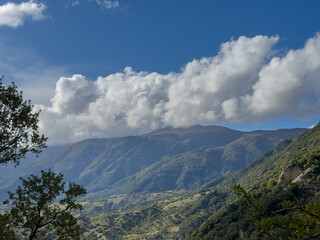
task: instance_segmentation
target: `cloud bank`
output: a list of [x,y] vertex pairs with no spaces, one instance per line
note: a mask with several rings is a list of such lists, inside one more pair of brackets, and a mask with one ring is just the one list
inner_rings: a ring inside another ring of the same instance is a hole
[[34,21],[37,21],[42,19],[45,17],[44,14],[46,7],[43,3],[35,3],[35,2],[31,0],[28,2],[23,2],[19,4],[9,2],[5,4],[0,6],[0,26],[6,26],[15,28],[19,26],[23,25],[26,19],[30,18]]
[[59,144],[78,141],[85,138],[122,136],[143,133],[168,126],[177,127],[185,127],[199,123],[207,123],[222,122],[229,123],[254,122],[289,115],[296,118],[307,117],[320,112],[320,34],[308,40],[302,49],[291,50],[282,56],[278,56],[273,46],[279,41],[278,37],[257,36],[250,38],[243,36],[236,40],[232,39],[228,42],[222,44],[218,54],[213,57],[207,57],[190,62],[178,73],[173,73],[164,74],[133,71],[131,67],[126,67],[124,72],[112,74],[105,77],[100,77],[95,81],[88,81],[86,77],[78,74],[71,77],[61,77],[56,84],[55,95],[51,101],[52,105],[48,107],[40,105],[35,106],[37,110],[41,109],[40,122],[40,129],[50,138],[50,143]]

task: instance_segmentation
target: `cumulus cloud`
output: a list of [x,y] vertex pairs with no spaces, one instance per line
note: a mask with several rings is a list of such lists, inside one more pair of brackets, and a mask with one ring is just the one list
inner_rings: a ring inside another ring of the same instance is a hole
[[19,26],[23,25],[26,19],[30,18],[34,21],[36,21],[40,20],[44,18],[44,12],[46,8],[45,4],[41,3],[35,3],[35,2],[31,0],[28,2],[23,2],[19,4],[9,2],[5,4],[0,6],[0,26],[7,26],[15,28]]
[[271,60],[270,63],[263,67],[259,74],[259,80],[253,85],[253,94],[246,96],[247,105],[249,106],[249,111],[256,116],[264,117],[285,114],[289,114],[296,117],[303,116],[313,113],[319,112],[320,88],[320,34],[308,40],[303,49],[291,50],[282,58],[276,57]]
[[92,137],[121,136],[133,134],[137,134],[164,126],[161,117],[164,105],[167,98],[168,87],[175,78],[175,74],[162,75],[157,73],[135,72],[128,66],[123,73],[118,73],[110,75],[104,78],[100,76],[95,82],[91,82],[81,75],[75,75],[70,78],[61,77],[57,83],[56,92],[55,96],[52,100],[52,105],[50,108],[38,105],[36,110],[41,109],[40,128],[45,132],[47,136],[51,136],[52,143],[63,143]]
[[98,77],[96,81],[88,81],[85,76],[75,75],[71,77],[61,77],[56,84],[55,96],[51,101],[52,105],[48,107],[41,105],[37,105],[37,109],[41,109],[40,122],[40,128],[49,138],[51,143],[60,144],[95,137],[111,137],[138,134],[168,126],[177,127],[185,127],[199,123],[229,122],[227,123],[254,122],[280,116],[307,117],[319,112],[320,102],[320,34],[307,41],[303,48],[289,51],[283,56],[277,56],[273,46],[278,42],[279,37],[256,36],[251,38],[242,36],[222,44],[218,54],[214,56],[191,61],[178,73],[158,74],[160,73],[136,72],[129,66],[122,72],[109,75],[105,77]]
[[[222,44],[219,54],[214,57],[195,60],[187,64],[178,77],[170,86],[168,94],[169,100],[166,104],[166,111],[164,117],[165,122],[170,124],[176,127],[181,126],[188,126],[195,123],[226,119],[234,119],[238,116],[237,109],[237,100],[244,95],[252,92],[252,85],[257,81],[260,70],[272,52],[273,45],[278,41],[278,37],[273,37],[257,36],[253,38],[241,37],[237,40],[232,40],[226,43]],[[185,117],[185,112],[189,112],[188,117]]]

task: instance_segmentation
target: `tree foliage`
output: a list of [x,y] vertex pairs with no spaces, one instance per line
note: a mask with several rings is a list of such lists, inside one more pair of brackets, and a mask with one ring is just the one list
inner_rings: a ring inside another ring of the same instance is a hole
[[[319,199],[315,199],[309,202],[297,202],[289,200],[283,200],[281,204],[281,208],[275,211],[268,212],[267,210],[271,206],[264,205],[262,201],[257,200],[242,187],[239,184],[234,187],[234,191],[237,195],[246,200],[248,204],[252,206],[257,214],[259,215],[254,222],[255,225],[259,231],[270,239],[288,240],[299,239],[305,240],[310,239],[320,239],[320,203]],[[295,196],[294,199],[298,199]]]
[[0,164],[4,164],[12,161],[16,165],[20,164],[20,159],[25,157],[26,153],[30,152],[33,153],[40,153],[42,148],[46,147],[45,143],[47,139],[44,136],[39,134],[38,123],[39,112],[33,112],[33,106],[30,101],[23,100],[22,92],[17,90],[17,86],[13,83],[7,86],[3,86],[2,78],[0,78]]
[[46,172],[41,170],[41,177],[32,175],[26,179],[20,178],[23,186],[19,186],[15,193],[9,192],[9,199],[4,202],[4,204],[9,204],[13,207],[3,215],[0,215],[1,220],[0,235],[0,239],[16,239],[20,236],[28,237],[30,239],[50,239],[50,236],[58,240],[67,239],[73,240],[80,239],[80,227],[77,223],[76,218],[72,215],[72,211],[77,210],[81,210],[82,206],[76,202],[80,197],[86,194],[86,190],[82,187],[74,183],[69,183],[68,189],[66,189],[62,174],[55,174],[50,170]]

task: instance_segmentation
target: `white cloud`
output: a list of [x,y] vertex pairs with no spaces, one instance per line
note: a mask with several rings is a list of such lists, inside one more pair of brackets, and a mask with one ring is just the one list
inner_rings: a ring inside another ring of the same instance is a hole
[[204,58],[190,62],[178,73],[161,74],[157,73],[137,72],[128,67],[121,73],[117,73],[104,77],[98,77],[97,81],[91,82],[81,75],[75,75],[71,77],[61,77],[56,85],[56,91],[50,107],[38,105],[37,108],[42,110],[40,117],[40,128],[49,138],[51,143],[61,143],[72,142],[87,138],[100,137],[109,137],[139,134],[167,126],[180,127],[186,127],[197,123],[232,122],[254,122],[280,116],[288,115],[299,118],[311,116],[320,110],[320,34],[308,40],[302,49],[291,50],[282,57],[274,56],[273,46],[277,43],[278,37],[257,36],[252,38],[242,37],[222,44],[217,56]]
[[302,117],[314,113],[319,113],[320,87],[320,36],[319,33],[316,37],[309,39],[306,43],[303,49],[295,50],[290,50],[283,58],[275,57],[265,66],[261,70],[259,74],[259,79],[253,86],[254,94],[246,96],[245,100],[248,101],[249,111],[256,117],[267,117],[286,114],[290,114],[291,116]]
[[23,2],[19,4],[9,2],[5,4],[0,6],[0,26],[7,26],[15,28],[16,27],[23,25],[26,19],[30,18],[34,21],[37,21],[42,19],[45,17],[44,14],[46,7],[43,3],[35,3],[35,2],[31,0],[28,2]]
[[161,120],[161,113],[171,81],[175,79],[174,74],[161,75],[157,73],[134,72],[129,66],[124,73],[118,73],[110,75],[104,78],[100,77],[94,82],[89,82],[83,75],[75,75],[70,78],[60,78],[57,84],[55,97],[52,100],[52,107],[48,108],[43,106],[38,105],[38,109],[42,109],[40,127],[45,134],[51,137],[51,142],[56,143],[63,143],[91,137],[120,136],[142,133],[146,131],[164,126]]
[[108,10],[110,9],[119,7],[119,3],[118,1],[102,0],[95,0],[98,5],[104,9]]
[[[175,82],[170,86],[168,94],[169,100],[166,104],[166,112],[164,116],[165,123],[175,126],[187,126],[201,122],[205,122],[228,119],[237,117],[236,110],[236,103],[241,96],[252,92],[252,85],[257,81],[259,73],[263,65],[272,52],[272,46],[278,41],[278,37],[273,37],[257,36],[253,38],[241,37],[237,40],[232,40],[226,43],[222,44],[219,54],[214,57],[195,60],[187,64]],[[184,116],[188,111],[188,117]]]

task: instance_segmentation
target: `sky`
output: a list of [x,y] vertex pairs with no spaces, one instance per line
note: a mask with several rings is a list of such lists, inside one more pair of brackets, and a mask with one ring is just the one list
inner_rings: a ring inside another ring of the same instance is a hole
[[24,93],[24,97],[32,101],[35,111],[41,110],[39,126],[42,133],[49,137],[49,144],[63,144],[98,137],[117,137],[140,134],[166,127],[186,127],[196,124],[212,124],[225,126],[240,130],[271,129],[301,127],[308,128],[318,123],[320,118],[320,33],[319,0],[302,1],[294,0],[275,1],[271,0],[206,0],[201,1],[189,0],[51,0],[0,1],[0,74],[4,76],[4,84],[15,82]]

